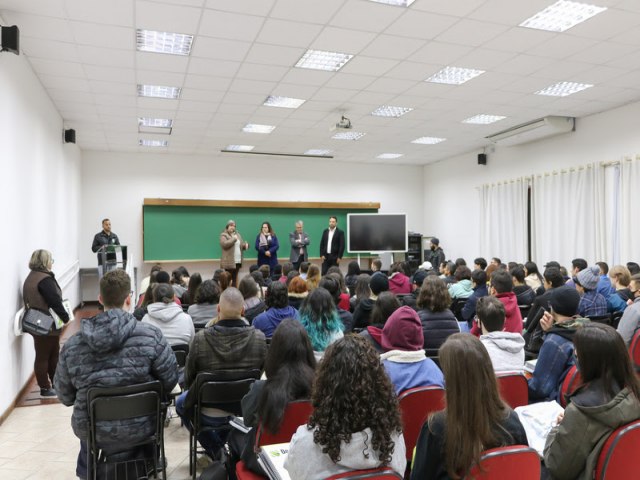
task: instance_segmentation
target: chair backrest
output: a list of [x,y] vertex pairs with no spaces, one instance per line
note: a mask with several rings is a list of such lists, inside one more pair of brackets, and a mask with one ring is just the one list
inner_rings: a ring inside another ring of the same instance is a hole
[[569,370],[563,381],[561,388],[560,397],[560,405],[565,409],[568,403],[568,399],[576,390],[582,383],[582,379],[580,374],[575,365],[574,364]]
[[399,395],[399,404],[401,412],[403,425],[403,435],[405,443],[407,460],[411,460],[416,443],[422,426],[428,417],[430,413],[444,409],[445,405],[445,390],[439,387],[430,386],[426,387],[419,387],[407,390],[403,392]]
[[613,312],[611,315],[611,325],[612,327],[617,329],[620,321],[624,313],[624,311],[616,311],[618,312]]
[[605,315],[593,316],[588,317],[591,322],[601,323],[604,324],[611,325],[612,321],[612,317],[610,313]]
[[638,330],[633,337],[630,346],[629,350],[630,356],[635,368],[636,372],[640,373],[640,330]]
[[597,460],[594,480],[613,480],[625,478],[630,478],[630,472],[637,471],[637,460],[635,457],[640,451],[640,419],[622,426],[612,432],[604,443]]
[[362,470],[357,470],[334,475],[327,478],[326,480],[330,480],[349,479],[353,480],[357,479],[382,480],[393,480],[402,479],[403,477],[389,467],[380,467],[376,469]]
[[171,347],[174,353],[178,367],[184,367],[186,364],[186,360],[188,355],[189,349],[189,344],[178,344],[176,345],[172,345]]
[[232,413],[235,415],[241,415],[241,408],[240,403],[242,399],[248,392],[253,382],[260,377],[260,370],[238,371],[222,371],[199,373],[196,378],[195,385],[197,393],[196,407],[198,411],[203,407],[212,407],[221,409]]
[[517,445],[515,446],[501,447],[485,451],[481,457],[479,464],[473,467],[466,478],[477,480],[511,480],[516,478],[519,480],[540,480],[541,464],[540,458],[535,450],[527,446]]
[[513,410],[517,407],[528,405],[528,385],[527,380],[524,374],[520,372],[501,372],[496,375],[499,391],[502,398]]
[[465,321],[462,317],[462,311],[468,299],[469,298],[458,298],[460,297],[453,299],[450,309],[458,321]]
[[313,410],[312,403],[308,400],[300,400],[289,402],[283,415],[282,423],[277,433],[272,433],[260,425],[257,430],[255,446],[278,444],[290,442],[292,436],[300,425],[306,424]]

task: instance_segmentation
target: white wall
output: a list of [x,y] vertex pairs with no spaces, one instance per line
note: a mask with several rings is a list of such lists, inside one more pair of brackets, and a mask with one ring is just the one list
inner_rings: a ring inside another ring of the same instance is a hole
[[[640,136],[637,128],[640,111],[640,103],[635,103],[620,108],[576,120],[576,131],[571,133],[532,143],[513,147],[496,147],[495,153],[489,154],[486,166],[477,165],[477,151],[425,166],[424,171],[425,234],[438,236],[448,258],[464,257],[468,262],[477,256],[492,257],[492,252],[479,252],[479,193],[476,187],[489,183],[596,162],[619,160],[625,156],[634,156],[640,152]],[[502,259],[520,261],[527,259]],[[558,232],[560,242],[562,232]]]
[[[136,154],[97,152],[83,152],[82,171],[83,196],[82,227],[80,234],[80,259],[83,267],[94,267],[97,259],[90,249],[93,236],[101,229],[100,220],[108,216],[114,229],[123,244],[127,244],[140,273],[145,274],[150,269],[149,265],[143,266],[141,261],[142,243],[142,208],[144,198],[168,198],[222,200],[352,202],[380,202],[380,212],[408,213],[408,229],[421,232],[423,216],[422,167],[373,165],[305,160],[287,160],[234,154],[184,157],[166,154],[140,153]],[[190,270],[204,272],[213,269],[213,261],[208,270],[203,270],[202,265],[186,266]]]
[[63,122],[25,58],[7,53],[0,53],[0,161],[3,169],[0,178],[0,204],[4,210],[0,240],[0,263],[3,267],[3,273],[0,277],[0,291],[5,293],[7,299],[0,304],[2,327],[0,334],[0,362],[1,368],[0,414],[8,408],[33,371],[34,350],[32,336],[15,337],[13,331],[13,317],[22,304],[21,289],[28,272],[28,261],[33,250],[43,248],[52,251],[55,261],[53,270],[60,278],[64,296],[75,306],[79,300],[77,244],[79,228],[80,174],[80,151],[75,145],[64,145],[62,140]]

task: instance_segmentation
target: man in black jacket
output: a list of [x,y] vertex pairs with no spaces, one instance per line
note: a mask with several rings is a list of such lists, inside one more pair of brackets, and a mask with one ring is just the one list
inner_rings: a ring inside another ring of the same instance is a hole
[[[165,392],[170,392],[177,383],[178,372],[174,353],[159,329],[148,324],[139,322],[128,311],[131,305],[131,281],[126,272],[120,269],[106,273],[100,281],[100,301],[106,310],[92,318],[82,319],[79,331],[66,342],[61,352],[54,380],[55,389],[60,400],[66,406],[73,406],[72,427],[81,444],[75,475],[83,479],[87,477],[87,451],[88,423],[87,390],[92,387],[112,387],[133,385],[159,379]],[[96,433],[97,442],[107,456],[112,455],[119,459],[135,457],[137,453],[122,450],[121,443],[129,444],[148,439],[155,429],[155,420],[147,417],[137,417],[131,419],[114,421],[98,425]]]
[[335,216],[331,216],[329,220],[329,228],[324,230],[322,236],[320,244],[320,253],[322,264],[321,270],[323,277],[327,272],[327,271],[331,266],[338,265],[344,254],[345,245],[344,232],[337,227],[337,219]]
[[[111,229],[111,224],[110,219],[106,218],[102,220],[102,226],[103,230],[95,234],[92,245],[92,250],[94,253],[98,253],[98,263],[100,269],[103,263],[103,259],[99,251],[103,248],[109,245],[121,245],[118,237]],[[109,260],[115,259],[115,256],[111,257],[114,253],[113,252],[109,254]]]

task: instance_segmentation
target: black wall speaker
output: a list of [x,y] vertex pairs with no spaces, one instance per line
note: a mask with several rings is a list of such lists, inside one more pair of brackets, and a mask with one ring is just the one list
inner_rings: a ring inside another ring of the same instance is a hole
[[2,45],[1,51],[6,51],[11,52],[17,55],[19,54],[19,30],[17,26],[4,26],[0,28],[0,41]]
[[477,159],[478,165],[486,165],[487,163],[487,155],[483,153],[479,154],[478,153]]
[[64,131],[64,139],[65,143],[76,143],[76,131],[73,129],[67,129],[65,130]]

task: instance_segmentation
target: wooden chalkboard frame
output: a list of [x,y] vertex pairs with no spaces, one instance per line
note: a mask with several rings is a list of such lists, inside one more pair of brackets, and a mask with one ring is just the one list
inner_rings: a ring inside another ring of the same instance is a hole
[[[146,259],[145,252],[144,227],[145,217],[144,206],[159,207],[165,206],[170,207],[214,207],[247,209],[256,208],[291,209],[346,210],[364,210],[377,211],[380,207],[380,203],[376,202],[300,202],[266,201],[222,200],[184,199],[152,198],[145,198],[143,204],[143,262],[148,263],[179,262],[192,262],[215,261],[220,259],[205,258],[201,259],[190,258],[186,259]],[[245,238],[252,245],[252,238]],[[282,245],[285,237],[280,235]],[[286,244],[288,249],[288,240]]]

